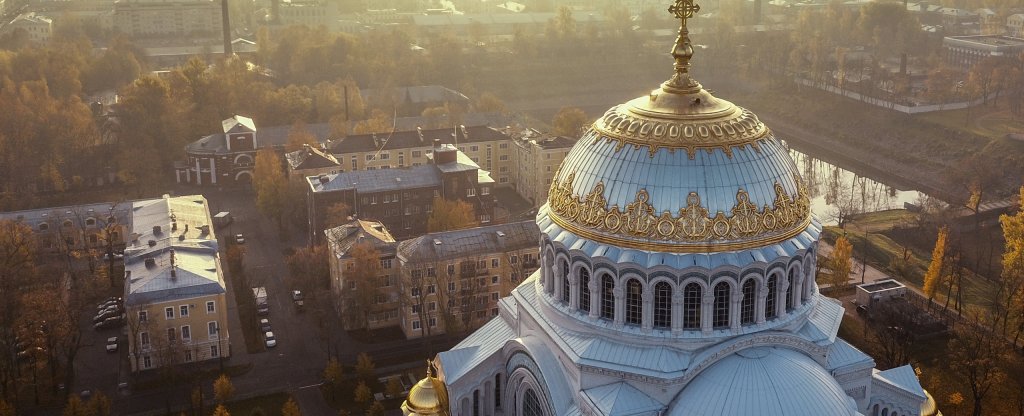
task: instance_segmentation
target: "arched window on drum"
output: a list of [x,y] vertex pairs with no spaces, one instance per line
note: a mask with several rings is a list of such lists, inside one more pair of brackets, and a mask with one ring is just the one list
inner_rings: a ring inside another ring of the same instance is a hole
[[756,298],[757,284],[756,279],[750,278],[743,283],[742,288],[742,294],[743,296],[741,306],[741,324],[745,325],[754,323],[754,315]]
[[671,328],[672,324],[672,286],[668,283],[663,281],[655,284],[654,293],[653,325],[655,328],[666,329]]
[[562,260],[562,293],[561,297],[564,302],[568,303],[570,299],[570,286],[569,275],[570,273],[568,261]]
[[713,326],[716,328],[722,328],[729,327],[730,323],[729,320],[731,296],[731,286],[726,282],[719,282],[714,288],[714,305]]
[[579,303],[578,308],[582,311],[588,312],[591,310],[590,299],[590,291],[589,287],[590,283],[590,276],[589,271],[585,268],[581,268],[579,272],[579,283],[578,288],[579,292],[578,301]]
[[614,293],[615,285],[614,279],[608,274],[603,274],[601,281],[601,318],[610,320],[614,320],[615,302],[615,297]]
[[626,284],[626,318],[625,320],[627,324],[640,325],[643,319],[642,308],[642,286],[638,279],[629,279]]
[[683,325],[684,329],[701,329],[701,313],[703,293],[701,285],[697,283],[689,283],[684,287],[683,318]]
[[773,273],[768,279],[766,284],[768,291],[765,307],[765,313],[766,319],[774,319],[777,315],[778,279],[779,273]]

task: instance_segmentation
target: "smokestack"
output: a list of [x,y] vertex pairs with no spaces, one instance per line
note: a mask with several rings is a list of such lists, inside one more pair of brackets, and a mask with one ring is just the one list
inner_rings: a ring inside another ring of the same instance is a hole
[[221,0],[222,18],[223,40],[224,55],[225,59],[233,55],[232,47],[231,30],[228,5],[227,0]]

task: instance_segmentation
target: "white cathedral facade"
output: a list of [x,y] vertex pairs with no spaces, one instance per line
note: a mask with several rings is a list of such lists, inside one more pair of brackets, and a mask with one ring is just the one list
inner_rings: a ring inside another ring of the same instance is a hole
[[515,416],[612,415],[918,416],[929,399],[910,365],[879,372],[872,358],[836,336],[845,310],[839,302],[819,294],[815,281],[816,259],[822,226],[810,212],[807,190],[787,149],[753,113],[709,93],[689,75],[690,44],[684,20],[697,8],[691,1],[678,0],[672,9],[684,22],[674,51],[676,75],[650,94],[612,108],[592,125],[567,156],[555,176],[548,201],[538,212],[542,267],[499,303],[499,316],[432,361],[432,373],[413,388],[403,408],[404,415]]

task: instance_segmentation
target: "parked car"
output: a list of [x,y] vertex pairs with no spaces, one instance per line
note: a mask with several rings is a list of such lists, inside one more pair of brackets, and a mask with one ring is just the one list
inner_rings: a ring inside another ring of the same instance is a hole
[[30,347],[30,348],[17,352],[17,357],[19,360],[23,360],[35,357],[36,358],[42,357],[46,351],[41,347]]
[[110,260],[111,258],[116,259],[123,259],[123,254],[115,253],[112,254],[112,255],[108,253],[103,255],[104,260]]
[[234,240],[236,244],[245,244],[245,239],[243,235],[244,234],[237,234],[234,236]]
[[292,297],[293,301],[301,301],[305,298],[304,297],[301,291],[297,290],[293,290],[292,293]]
[[111,337],[107,339],[106,348],[107,353],[113,352],[117,352],[118,348],[118,337],[114,336],[116,337]]
[[93,318],[93,323],[99,323],[113,317],[119,316],[123,312],[116,310],[103,310]]
[[101,313],[112,311],[123,312],[123,307],[119,304],[114,304],[98,310],[97,314],[103,314]]
[[259,322],[261,331],[265,333],[271,331],[271,327],[269,319],[264,318],[259,320],[261,321]]
[[113,306],[119,306],[121,305],[120,301],[109,300],[98,304],[97,307],[97,311],[109,308]]
[[271,348],[275,347],[277,343],[273,332],[267,332],[265,334],[265,344],[267,348]]
[[118,327],[124,324],[124,315],[118,315],[104,319],[104,320],[94,324],[94,329],[98,330]]

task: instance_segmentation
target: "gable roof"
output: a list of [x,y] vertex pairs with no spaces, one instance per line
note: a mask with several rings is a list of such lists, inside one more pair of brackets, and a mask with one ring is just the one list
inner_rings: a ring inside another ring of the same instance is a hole
[[256,131],[255,125],[252,119],[248,117],[237,115],[224,120],[222,122],[223,133],[227,134],[229,133],[252,132]]
[[326,145],[328,151],[333,154],[338,154],[384,150],[393,150],[432,146],[435,139],[439,140],[443,144],[459,144],[500,140],[511,140],[510,136],[496,129],[486,126],[481,125],[477,126],[468,126],[464,128],[412,129],[390,133],[351,135],[342,139],[328,141]]
[[914,369],[911,365],[905,365],[898,367],[883,371],[877,371],[873,374],[873,378],[878,380],[918,397],[923,401],[927,398]]
[[320,169],[323,168],[336,167],[340,165],[335,156],[324,152],[314,146],[305,145],[302,149],[285,154],[285,157],[291,171],[292,170]]
[[588,389],[583,391],[583,395],[587,398],[602,415],[613,416],[632,416],[647,415],[652,416],[656,415],[665,408],[662,404],[626,382],[618,382]]
[[395,251],[396,241],[390,234],[385,226],[376,221],[355,220],[349,223],[323,231],[331,248],[331,252],[339,258],[344,258],[354,245],[365,242],[372,244],[376,250],[385,255],[393,255]]
[[437,233],[428,234],[399,243],[398,252],[406,261],[415,262],[433,261],[458,258],[480,254],[497,253],[523,249],[537,246],[541,233],[533,220]]

